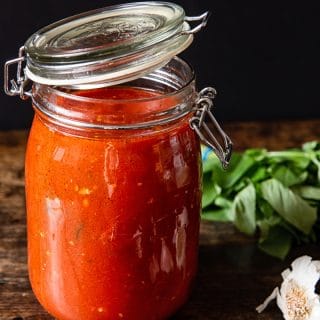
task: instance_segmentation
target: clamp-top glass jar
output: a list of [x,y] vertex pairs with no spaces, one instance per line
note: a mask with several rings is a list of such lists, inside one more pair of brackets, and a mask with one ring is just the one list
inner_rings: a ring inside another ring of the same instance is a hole
[[[195,17],[186,17],[182,8],[172,3],[160,2],[143,2],[105,8],[65,19],[42,29],[30,37],[20,51],[19,57],[5,64],[5,90],[7,94],[32,98],[35,115],[29,138],[26,159],[26,188],[29,274],[33,290],[41,304],[54,316],[62,320],[131,319],[164,319],[176,311],[186,299],[196,271],[199,225],[201,206],[201,164],[199,136],[203,142],[213,147],[224,166],[228,163],[231,152],[231,141],[220,128],[211,112],[215,89],[207,88],[198,93],[195,88],[194,73],[188,64],[175,56],[191,44],[194,34],[206,24],[208,13]],[[17,63],[17,79],[9,81],[10,67]],[[189,21],[200,21],[199,25],[191,29]],[[211,131],[213,127],[221,137],[217,140]],[[25,89],[32,80],[32,92]]]

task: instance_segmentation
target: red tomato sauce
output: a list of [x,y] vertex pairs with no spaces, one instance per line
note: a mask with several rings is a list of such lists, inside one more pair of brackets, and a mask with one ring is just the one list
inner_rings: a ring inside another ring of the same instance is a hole
[[[67,134],[46,121],[36,112],[29,139],[26,158],[26,178],[29,274],[33,290],[40,302],[49,312],[60,320],[139,319],[164,319],[176,311],[186,301],[196,270],[201,197],[200,149],[198,140],[189,126],[187,117],[167,126],[162,130],[133,135],[132,130],[124,130],[119,138],[117,131],[105,137],[93,138]],[[140,89],[128,88],[87,90],[76,94],[101,99],[133,99],[150,97],[156,94]],[[149,108],[155,112],[165,106],[153,102]],[[142,111],[137,101],[131,117]],[[104,116],[103,109],[94,109],[86,111]],[[130,113],[125,116],[124,121],[130,122]]]

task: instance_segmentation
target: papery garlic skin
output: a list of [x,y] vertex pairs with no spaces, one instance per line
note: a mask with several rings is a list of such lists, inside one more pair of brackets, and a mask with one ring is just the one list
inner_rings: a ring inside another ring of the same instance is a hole
[[277,287],[261,306],[256,309],[260,314],[273,299],[277,298],[277,304],[283,314],[285,320],[320,320],[320,301],[319,297],[315,292],[315,287],[320,277],[320,261],[312,261],[312,258],[308,256],[302,256],[294,261],[291,265],[292,269],[287,269],[282,272],[283,281],[279,290]]

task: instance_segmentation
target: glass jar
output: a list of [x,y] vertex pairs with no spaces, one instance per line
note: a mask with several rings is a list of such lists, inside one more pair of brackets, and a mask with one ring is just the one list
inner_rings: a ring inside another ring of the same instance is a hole
[[[187,64],[178,59],[173,59],[169,64],[148,76],[121,86],[69,92],[42,85],[35,85],[33,94],[36,113],[29,138],[26,157],[26,175],[29,271],[32,287],[41,304],[58,319],[141,319],[141,314],[147,319],[163,319],[173,313],[186,299],[190,285],[196,271],[199,223],[201,204],[201,163],[199,142],[189,125],[195,94],[193,74]],[[167,84],[159,81],[156,73],[161,73],[166,82],[173,80],[172,69],[176,70],[177,86],[182,86],[176,91]],[[72,121],[87,122],[91,126],[83,129],[68,124]],[[100,126],[109,126],[104,130],[99,130]]]
[[[152,2],[113,7],[73,17],[45,28],[31,37],[20,51],[20,57],[6,63],[6,92],[11,95],[19,95],[23,98],[32,97],[35,115],[29,137],[26,156],[26,190],[29,274],[34,293],[45,309],[60,320],[135,319],[164,319],[170,316],[186,301],[196,272],[201,204],[201,161],[199,137],[214,149],[224,165],[228,164],[232,143],[219,126],[211,113],[212,101],[215,91],[209,88],[198,93],[195,88],[194,74],[190,66],[174,55],[191,42],[193,34],[199,26],[191,30],[186,21],[200,19],[184,17],[176,26],[178,33],[172,38],[172,29],[163,30],[157,36],[161,38],[166,31],[170,36],[158,42],[154,48],[154,38],[143,39],[153,43],[146,48],[141,45],[141,34],[155,33],[146,20],[146,9],[151,10],[150,19],[154,17],[154,6],[182,12],[180,7],[172,4]],[[136,29],[124,23],[125,34],[135,31],[124,53],[123,44],[127,40],[117,24],[116,41],[109,41],[107,53],[120,50],[116,56],[109,57],[103,56],[100,41],[114,37],[114,20],[117,15],[122,19],[133,18],[140,23]],[[8,88],[9,66],[18,62],[17,79],[11,81],[13,87]],[[207,119],[221,136],[222,147],[207,124]],[[32,91],[26,91],[30,78],[33,82]],[[130,61],[129,57],[140,57],[139,63]],[[137,17],[137,12],[143,16],[142,23]],[[138,50],[133,48],[138,40]]]

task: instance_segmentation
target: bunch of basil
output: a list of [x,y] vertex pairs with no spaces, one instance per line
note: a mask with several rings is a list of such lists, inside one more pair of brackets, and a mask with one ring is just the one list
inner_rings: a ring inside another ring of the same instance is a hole
[[228,171],[223,170],[218,160],[210,149],[203,147],[203,193],[202,204],[203,210],[202,219],[207,220],[231,222],[242,232],[248,235],[259,235],[259,247],[265,252],[271,255],[282,259],[286,257],[293,243],[306,243],[316,241],[320,228],[317,212],[320,205],[320,144],[316,142],[308,142],[303,145],[301,149],[294,149],[268,152],[264,149],[249,149],[242,153],[234,153]]

